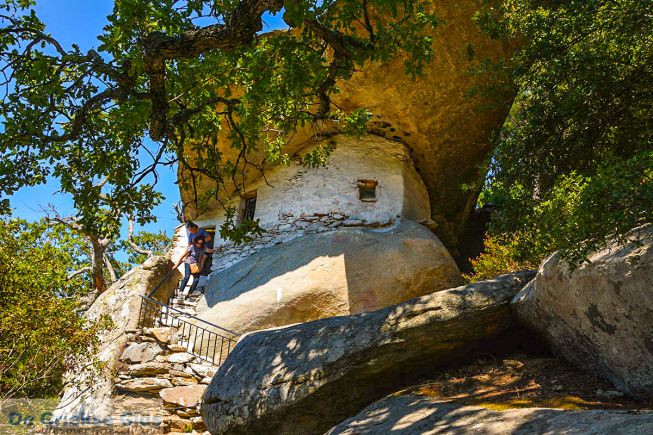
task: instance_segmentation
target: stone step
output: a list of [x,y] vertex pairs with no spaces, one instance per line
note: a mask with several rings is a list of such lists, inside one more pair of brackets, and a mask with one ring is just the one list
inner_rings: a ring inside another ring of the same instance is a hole
[[168,327],[156,327],[154,328],[146,328],[143,330],[143,334],[148,337],[150,337],[161,343],[169,343],[176,340],[175,333],[177,330],[176,328]]
[[198,304],[194,302],[193,302],[177,300],[178,301],[173,301],[168,305],[177,307],[182,306],[194,307]]
[[207,387],[206,385],[198,384],[193,385],[172,387],[161,390],[160,395],[165,405],[171,407],[180,407],[184,408],[183,414],[186,416],[198,416],[199,414],[197,408]]
[[169,364],[162,362],[151,361],[151,362],[142,363],[138,364],[131,364],[125,369],[120,371],[118,375],[124,375],[132,377],[135,376],[144,376],[164,374],[168,373],[170,370]]
[[120,382],[115,385],[116,389],[132,393],[150,393],[154,395],[164,388],[172,388],[173,386],[170,380],[156,377],[140,377],[138,378],[127,379]]
[[180,325],[180,320],[174,317],[165,317],[157,321],[158,324],[162,326],[175,327],[179,327]]

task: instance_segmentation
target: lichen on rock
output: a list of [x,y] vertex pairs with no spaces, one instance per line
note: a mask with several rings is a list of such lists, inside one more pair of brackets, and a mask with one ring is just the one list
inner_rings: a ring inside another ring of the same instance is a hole
[[614,243],[604,249],[589,256],[589,262],[572,269],[559,252],[552,255],[540,266],[537,277],[516,296],[512,304],[519,318],[547,341],[556,352],[582,369],[601,375],[612,381],[616,388],[628,394],[653,398],[653,227],[647,226],[628,233],[626,243]]

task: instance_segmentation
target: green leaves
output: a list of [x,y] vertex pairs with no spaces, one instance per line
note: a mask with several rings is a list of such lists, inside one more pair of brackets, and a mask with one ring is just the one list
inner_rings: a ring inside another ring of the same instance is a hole
[[292,26],[298,27],[302,24],[307,13],[307,4],[302,1],[289,1],[285,3],[283,18],[286,23],[291,23]]
[[[526,94],[518,100],[521,116],[530,121],[509,132],[505,139],[518,147],[522,144],[539,142],[541,146],[531,152],[530,163],[535,167],[556,165],[562,170],[577,169],[584,171],[596,164],[606,154],[614,152],[623,156],[631,155],[651,143],[653,130],[645,115],[650,109],[651,88],[648,84],[653,76],[651,65],[653,58],[653,20],[644,18],[653,1],[611,1],[563,3],[557,7],[527,9],[512,23],[514,31],[522,31],[529,44],[514,59],[522,66],[516,70],[516,80]],[[553,177],[541,177],[540,184],[550,185]],[[556,154],[539,151],[556,148]]]
[[[644,151],[626,160],[612,160],[599,164],[592,176],[585,176],[575,171],[559,176],[551,189],[540,193],[540,197],[535,198],[526,190],[515,186],[508,188],[495,182],[492,188],[485,191],[483,201],[495,204],[497,212],[491,225],[491,234],[495,236],[494,243],[503,246],[494,250],[498,253],[507,248],[510,253],[509,258],[515,262],[537,264],[555,250],[562,250],[565,257],[574,265],[584,261],[589,253],[603,247],[608,242],[621,239],[628,231],[637,226],[653,222],[653,151]],[[486,256],[481,266],[487,265],[491,258]]]
[[94,350],[97,343],[97,333],[107,325],[102,318],[95,322],[89,322],[82,317],[80,299],[92,288],[82,274],[70,280],[66,276],[80,267],[79,238],[60,227],[47,228],[44,223],[29,223],[15,219],[3,218],[0,224],[0,329],[0,395],[15,397],[45,397],[58,394],[62,387],[64,374],[72,362]]
[[316,168],[325,166],[327,164],[329,157],[334,149],[334,143],[328,141],[326,145],[319,145],[310,151],[306,153],[302,156],[302,164],[307,168]]
[[651,0],[536,2],[524,0],[505,0],[499,8],[486,8],[476,19],[492,34],[517,36],[522,42],[522,47],[506,67],[519,89],[519,94],[498,139],[484,200],[496,204],[498,212],[492,224],[491,235],[508,241],[516,233],[522,234],[516,256],[537,262],[556,249],[563,249],[572,262],[583,261],[587,253],[635,226],[653,221],[650,178],[641,175],[651,172],[650,154],[653,150],[653,87],[653,20],[650,15],[653,4]]
[[[164,232],[153,233],[145,231],[140,231],[133,235],[133,243],[142,250],[149,251],[154,255],[165,255],[167,251],[172,248],[172,238]],[[115,249],[128,253],[127,263],[123,268],[127,271],[145,262],[148,257],[146,254],[135,252],[130,244],[125,240],[121,240],[115,244]]]
[[[68,50],[51,37],[25,0],[5,3],[9,14],[0,18],[0,66],[6,74],[0,108],[5,128],[0,134],[0,191],[5,196],[24,186],[45,182],[51,176],[58,178],[63,191],[73,195],[80,223],[95,236],[115,237],[124,215],[134,215],[141,224],[153,220],[149,210],[163,198],[155,190],[157,166],[180,164],[182,189],[194,189],[195,209],[208,201],[207,192],[222,202],[234,191],[242,190],[246,172],[290,160],[283,148],[297,129],[323,120],[341,121],[342,130],[353,135],[364,132],[364,111],[342,115],[332,108],[330,96],[337,91],[336,82],[348,78],[368,60],[384,60],[404,53],[407,73],[416,76],[432,57],[431,40],[425,34],[438,22],[423,1],[369,0],[265,2],[258,0],[166,0],[160,1],[116,0],[97,49],[83,53],[75,46]],[[265,13],[277,13],[283,6],[286,23],[292,28],[259,35]],[[323,162],[326,150],[307,158],[314,166]]]
[[359,137],[363,135],[367,132],[366,123],[370,121],[372,116],[372,113],[364,109],[357,109],[350,114],[340,113],[341,116],[340,121],[343,126],[342,128],[344,133],[353,136]]
[[249,219],[241,221],[238,216],[236,208],[232,207],[227,207],[226,209],[225,220],[219,230],[220,236],[224,239],[230,239],[237,245],[245,244],[254,240],[254,238],[263,234],[264,230],[260,227],[258,219],[254,220]]

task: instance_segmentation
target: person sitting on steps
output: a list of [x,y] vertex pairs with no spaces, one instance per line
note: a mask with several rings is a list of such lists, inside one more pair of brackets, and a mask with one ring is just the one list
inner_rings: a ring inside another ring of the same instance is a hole
[[189,295],[195,291],[199,282],[199,277],[207,258],[205,246],[204,247],[205,240],[202,235],[198,235],[193,238],[193,242],[187,248],[185,252],[173,267],[174,270],[184,261],[184,276],[180,283],[177,294],[183,296],[183,292],[192,274],[193,278],[193,282],[189,291]]

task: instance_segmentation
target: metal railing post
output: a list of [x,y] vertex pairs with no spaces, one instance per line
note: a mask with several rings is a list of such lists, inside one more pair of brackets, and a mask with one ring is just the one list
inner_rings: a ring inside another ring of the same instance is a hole
[[[178,344],[184,345],[189,353],[203,360],[215,365],[220,366],[224,360],[230,352],[232,347],[237,342],[239,335],[235,332],[189,314],[176,308],[164,304],[148,296],[140,295],[142,299],[139,314],[139,327],[156,326],[158,317],[158,325],[174,326],[181,331],[178,335]],[[220,351],[217,363],[215,357],[218,340],[220,344]],[[224,354],[225,340],[227,345],[227,350]],[[199,347],[197,340],[200,336]]]

